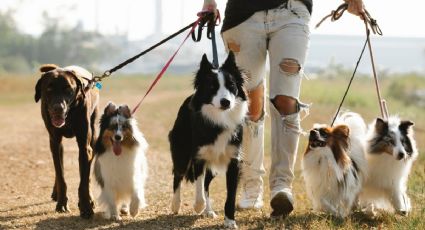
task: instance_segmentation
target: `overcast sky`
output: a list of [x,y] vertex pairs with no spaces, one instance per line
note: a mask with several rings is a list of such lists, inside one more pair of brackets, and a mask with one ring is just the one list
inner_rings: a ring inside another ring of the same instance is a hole
[[[127,33],[132,40],[141,39],[153,33],[155,25],[155,0],[1,0],[0,11],[4,11],[11,8],[16,10],[15,14],[20,29],[24,32],[37,35],[42,32],[42,12],[46,11],[50,15],[62,18],[65,26],[74,26],[78,22],[82,22],[86,30],[93,30],[97,27],[100,32],[108,34],[121,33]],[[378,22],[385,36],[418,37],[425,37],[425,12],[425,0],[364,0],[367,9]],[[311,22],[312,28],[312,34],[364,35],[364,25],[357,17],[347,14],[338,22],[323,24],[318,30],[313,27],[320,19],[338,6],[343,0],[313,0],[314,4],[313,15]],[[196,19],[196,12],[200,10],[203,0],[162,0],[163,24],[163,32],[167,34],[174,31]],[[216,0],[223,14],[227,0]]]

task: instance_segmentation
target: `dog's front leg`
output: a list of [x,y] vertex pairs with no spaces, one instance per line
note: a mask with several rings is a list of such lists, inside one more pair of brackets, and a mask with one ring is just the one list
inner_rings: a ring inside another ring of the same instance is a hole
[[64,178],[63,167],[63,153],[62,136],[53,132],[50,135],[50,147],[54,164],[55,172],[55,181],[53,190],[52,195],[53,200],[57,201],[56,210],[58,212],[70,212],[67,204],[68,199],[66,194],[67,192],[67,186]]
[[233,158],[230,162],[226,173],[226,178],[227,196],[225,204],[225,222],[224,224],[226,228],[237,228],[237,227],[234,214],[235,214],[235,207],[237,188],[239,177],[239,160]]
[[93,156],[92,149],[90,145],[92,136],[91,131],[89,128],[88,121],[86,121],[81,123],[80,130],[76,134],[79,151],[79,161],[80,179],[80,183],[78,191],[79,197],[79,201],[78,205],[80,210],[80,216],[86,219],[91,218],[93,214],[94,203],[91,197],[90,190],[90,171],[91,163]]
[[197,214],[201,214],[204,210],[206,206],[206,200],[204,190],[205,173],[205,169],[203,169],[202,172],[202,174],[198,176],[195,183],[196,189],[196,195],[195,200],[194,209]]
[[398,213],[401,215],[407,216],[410,211],[410,200],[406,193],[398,190],[393,190],[391,196],[391,202],[393,206],[397,213]]

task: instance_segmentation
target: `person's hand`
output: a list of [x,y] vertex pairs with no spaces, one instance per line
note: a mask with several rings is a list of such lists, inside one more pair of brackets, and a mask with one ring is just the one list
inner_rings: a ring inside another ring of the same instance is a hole
[[217,5],[215,0],[204,0],[204,5],[203,3],[202,11],[210,11],[214,12],[216,18],[217,16]]
[[[355,15],[358,16],[363,19],[363,16],[365,12],[364,5],[362,0],[344,0],[348,5],[347,11],[350,13]],[[206,1],[208,0],[204,0]]]

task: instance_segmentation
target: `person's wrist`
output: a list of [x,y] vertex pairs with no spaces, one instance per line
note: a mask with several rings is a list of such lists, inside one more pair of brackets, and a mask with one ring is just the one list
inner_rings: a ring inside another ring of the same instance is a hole
[[202,10],[213,11],[217,8],[217,4],[216,4],[215,0],[204,0],[204,4]]

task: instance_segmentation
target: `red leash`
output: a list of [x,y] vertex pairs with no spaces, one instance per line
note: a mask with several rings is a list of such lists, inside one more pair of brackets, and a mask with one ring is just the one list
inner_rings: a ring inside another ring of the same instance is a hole
[[143,97],[137,104],[132,111],[132,115],[137,111],[141,104],[157,83],[160,80],[177,54],[182,46],[186,41],[189,37],[194,31],[196,27],[199,23],[201,21],[202,17],[198,17],[197,21],[194,23],[190,31],[185,38],[178,48],[167,62],[160,72],[154,80],[147,91]]

